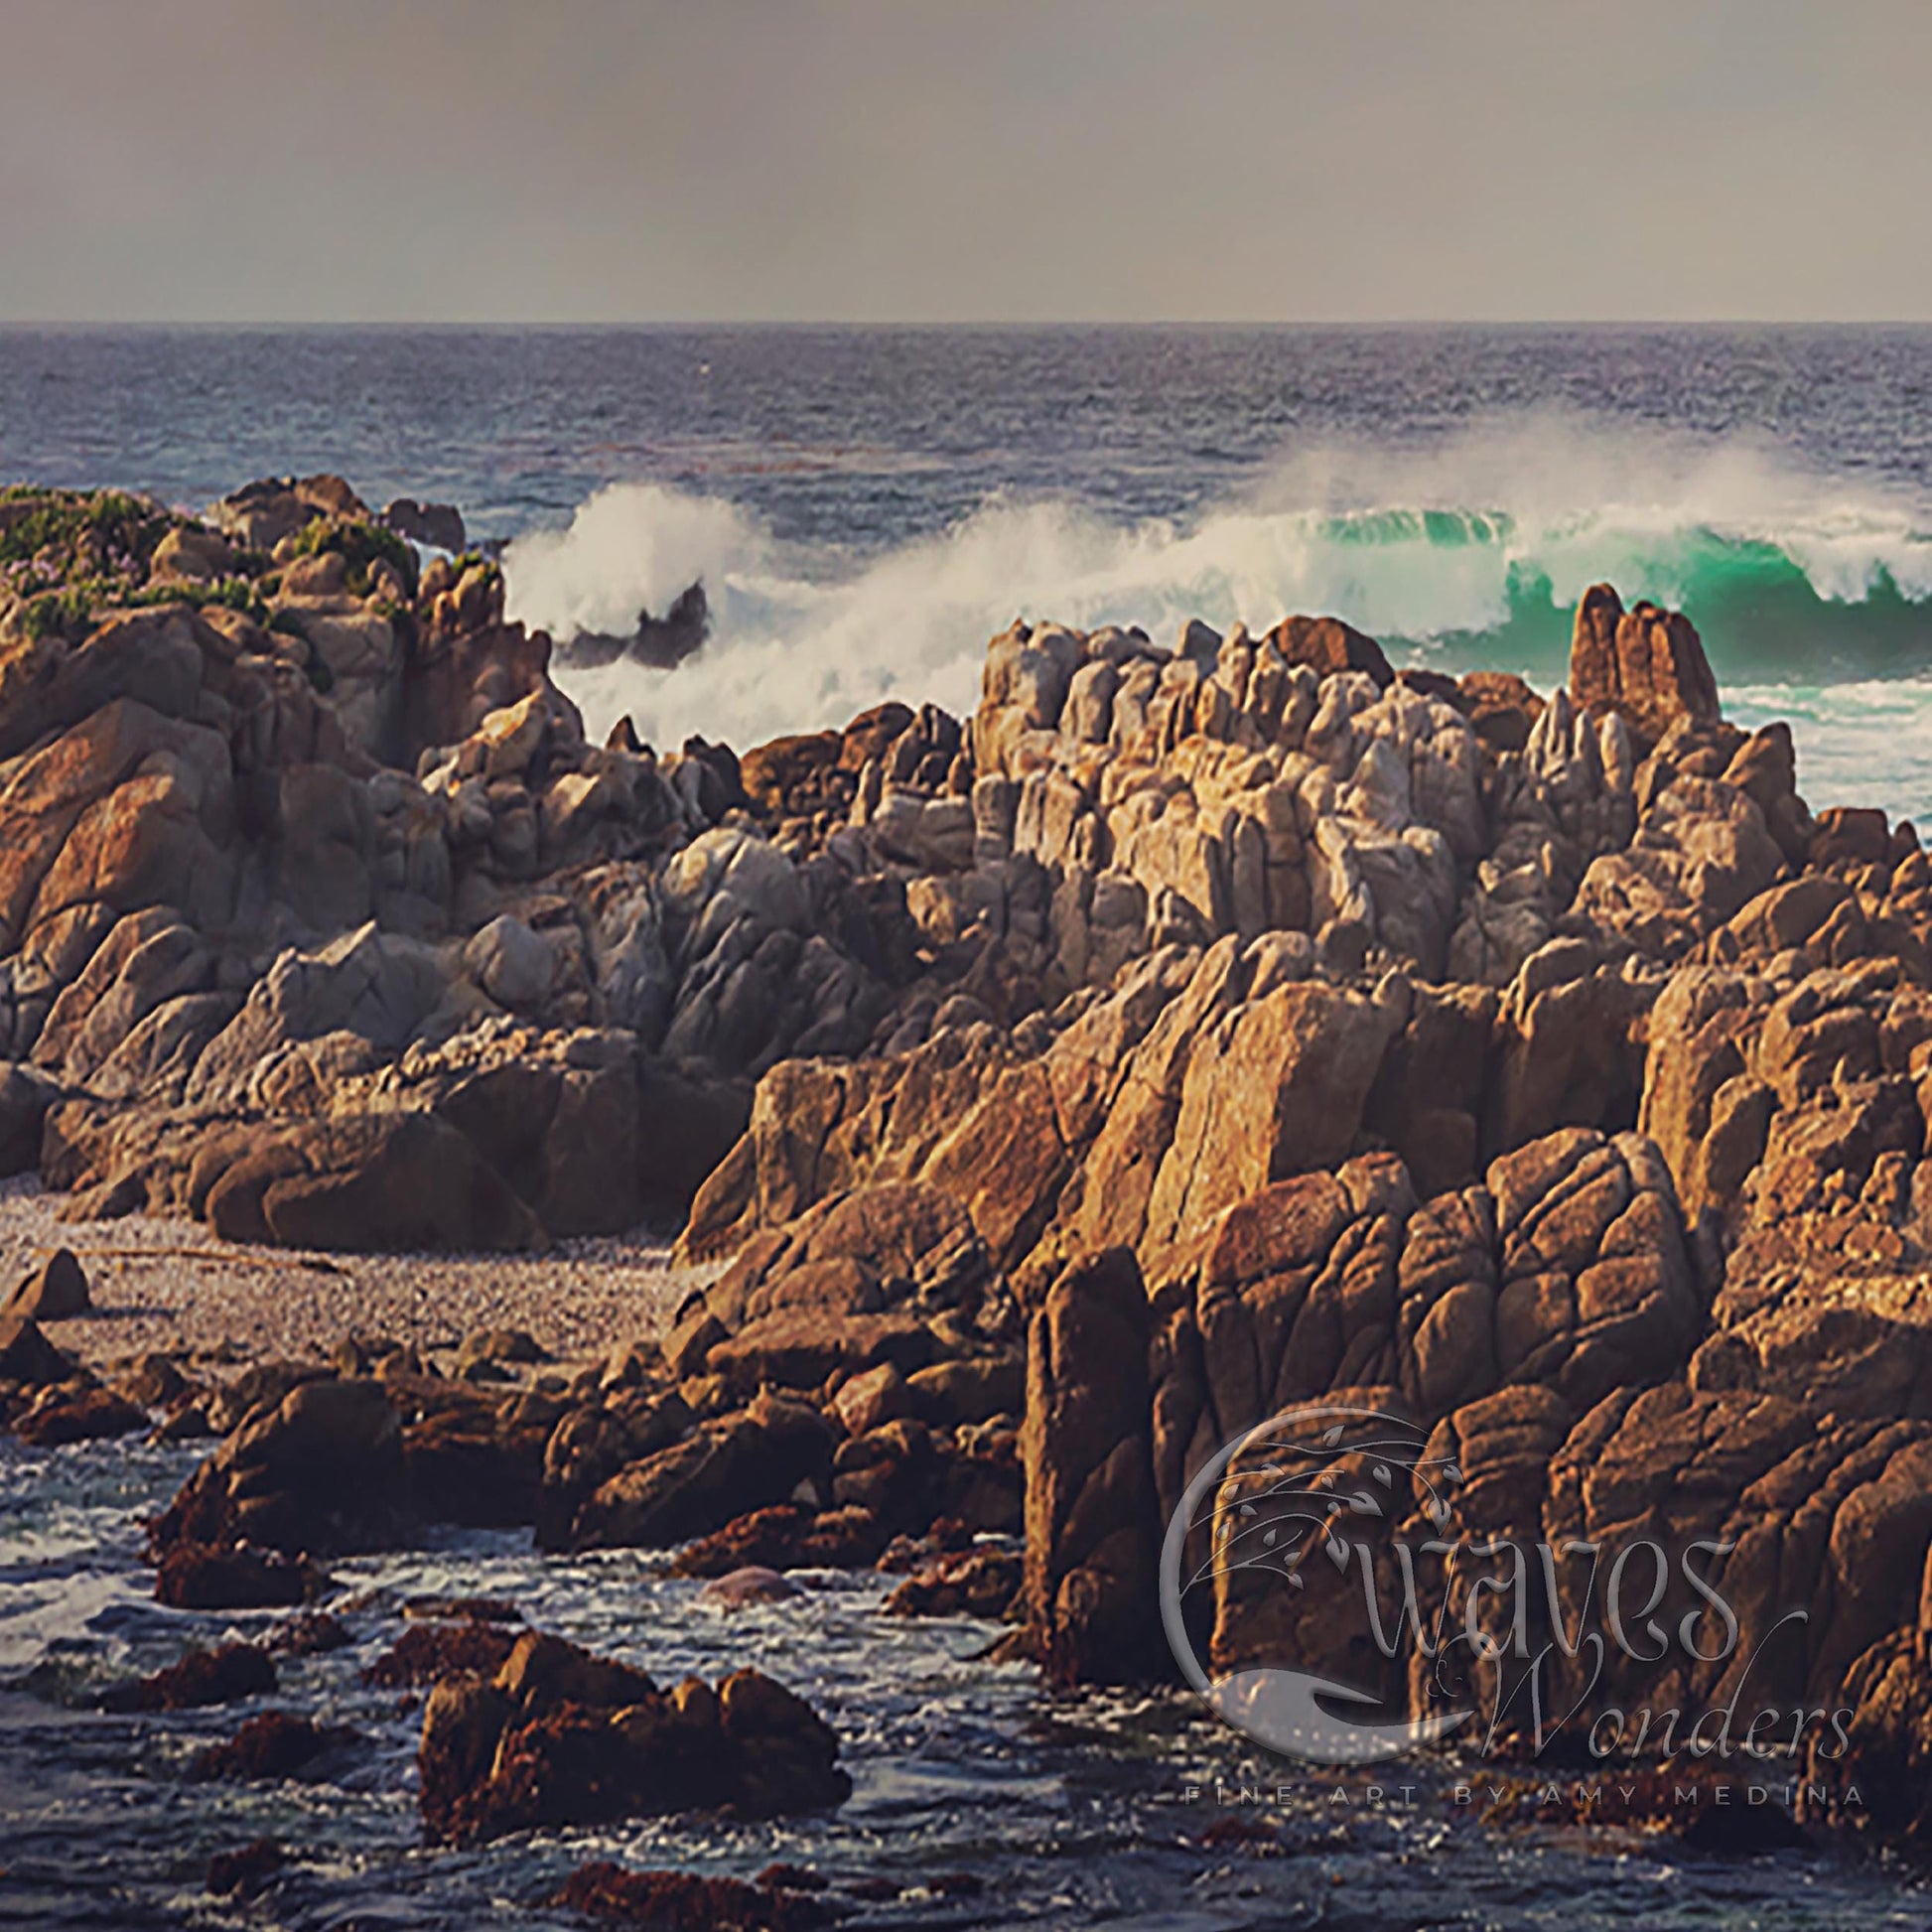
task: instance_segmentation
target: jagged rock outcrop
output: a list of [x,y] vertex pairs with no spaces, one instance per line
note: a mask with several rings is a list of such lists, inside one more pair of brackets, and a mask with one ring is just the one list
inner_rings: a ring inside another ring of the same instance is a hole
[[1702,726],[1716,725],[1721,716],[1718,688],[1696,631],[1687,618],[1641,601],[1627,612],[1611,586],[1600,584],[1586,591],[1575,616],[1569,684],[1570,696],[1579,709],[1594,716],[1613,711],[1627,721],[1637,745],[1646,749],[1665,736],[1681,719]]
[[[0,522],[0,1168],[39,1167],[81,1216],[146,1207],[201,1215],[219,1236],[307,1245],[511,1247],[682,1217],[681,1259],[726,1264],[657,1340],[540,1386],[490,1388],[487,1348],[448,1379],[392,1354],[336,1377],[302,1367],[207,1393],[152,1383],[225,1437],[154,1531],[170,1600],[296,1600],[314,1581],[304,1555],[369,1546],[423,1520],[532,1527],[545,1548],[674,1547],[677,1575],[938,1560],[905,1603],[1005,1609],[1054,1682],[1158,1671],[1160,1537],[1187,1485],[1238,1433],[1302,1402],[1360,1403],[1397,1418],[1456,1472],[1457,1533],[1577,1542],[1729,1543],[1712,1579],[1753,1630],[1807,1609],[1761,1664],[1766,1698],[1816,1706],[1842,1685],[1857,1748],[1837,1770],[1798,1738],[1817,1785],[1932,1762],[1921,1595],[1932,1514],[1922,1500],[1932,1418],[1932,863],[1880,812],[1807,808],[1789,730],[1730,725],[1689,620],[1594,588],[1578,608],[1568,688],[1398,667],[1337,620],[1292,617],[1262,635],[1019,623],[992,641],[974,715],[888,701],[846,725],[743,750],[697,738],[660,755],[623,724],[598,747],[484,559],[419,556],[395,531],[458,533],[407,502],[378,524],[339,478],[251,485],[200,522],[131,497],[7,497]],[[708,1765],[716,1802],[773,1809],[710,1692],[601,1679],[581,1698],[523,1700],[492,1637],[480,1675],[437,1689],[425,1737],[425,1818],[449,1837],[621,1814],[677,1749]],[[1421,1712],[1442,1686],[1363,1649],[1335,1571],[1292,1597],[1229,1572],[1185,1613],[1215,1670],[1241,1669],[1285,1645]],[[0,1414],[40,1444],[141,1427],[145,1395],[93,1381],[20,1321],[0,1336]],[[1737,1687],[1722,1659],[1692,1652],[1652,1682],[1620,1664],[1590,1696],[1709,1705]],[[681,656],[708,615],[695,605],[576,651]],[[1441,1496],[1363,1466],[1391,1523],[1442,1528]],[[822,1738],[794,1715],[781,1725],[806,1793],[833,1789]],[[972,1537],[1025,1529],[1021,1586]],[[1491,1614],[1459,1580],[1449,1612]],[[1658,1616],[1695,1612],[1680,1576]]]
[[[1573,690],[1544,702],[1517,679],[1394,670],[1374,642],[1331,619],[1288,619],[1260,637],[1190,624],[1172,651],[1132,629],[1019,625],[993,641],[974,718],[888,702],[835,731],[737,753],[697,739],[661,758],[622,727],[598,748],[548,671],[549,641],[504,621],[501,571],[468,554],[420,562],[393,526],[428,527],[407,501],[378,523],[341,478],[251,484],[199,524],[135,499],[59,499],[32,523],[46,580],[106,560],[101,607],[15,618],[1,661],[0,811],[15,813],[11,882],[0,866],[0,1049],[48,1085],[42,1167],[89,1212],[184,1207],[256,1239],[327,1233],[355,1202],[370,1243],[523,1245],[681,1207],[737,1135],[745,1080],[780,1080],[772,1106],[828,1118],[812,1182],[782,1181],[761,1120],[699,1210],[686,1245],[716,1252],[848,1184],[905,1178],[958,1189],[996,1264],[1049,1276],[1080,1252],[1126,1240],[1153,1266],[1247,1189],[1380,1143],[1400,1151],[1433,1189],[1558,1125],[1629,1126],[1654,981],[1630,961],[1674,965],[1785,870],[1812,863],[1813,827],[1793,789],[1789,738],[1725,727],[1694,634],[1679,619],[1586,601]],[[1864,822],[1843,821],[1829,852],[1866,857]],[[1511,989],[1493,1008],[1435,986]],[[815,1060],[845,1069],[808,1102]]]

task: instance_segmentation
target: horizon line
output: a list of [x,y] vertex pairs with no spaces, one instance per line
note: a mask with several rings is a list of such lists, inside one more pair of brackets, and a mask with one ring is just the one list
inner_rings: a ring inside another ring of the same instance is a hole
[[1227,318],[1205,319],[1161,318],[1143,319],[1076,318],[1035,319],[966,318],[957,320],[799,318],[544,319],[262,318],[0,318],[0,334],[55,331],[201,332],[351,331],[664,332],[688,330],[908,332],[1000,332],[1082,330],[1159,331],[1198,330],[1310,332],[1325,330],[1386,331],[1471,329],[1502,330],[1932,329],[1929,317],[1810,318],[1725,317],[1675,318],[1639,317],[1509,318],[1483,317],[1310,319]]

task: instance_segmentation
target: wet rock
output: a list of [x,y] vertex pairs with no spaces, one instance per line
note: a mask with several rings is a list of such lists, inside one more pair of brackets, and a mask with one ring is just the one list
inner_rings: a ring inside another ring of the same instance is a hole
[[149,1532],[157,1558],[180,1543],[218,1544],[252,1542],[292,1555],[372,1547],[393,1534],[405,1511],[405,1468],[400,1415],[380,1384],[363,1378],[304,1381],[235,1430],[197,1470]]
[[405,1630],[395,1644],[362,1670],[362,1681],[375,1687],[397,1689],[429,1684],[459,1673],[493,1674],[509,1656],[517,1640],[517,1632],[498,1623],[472,1619],[464,1621],[419,1623]]
[[[1745,1858],[1804,1848],[1809,1842],[1782,1799],[1783,1776],[1752,1780],[1747,1777],[1657,1770],[1643,1766],[1624,1769],[1616,1778],[1557,1787],[1554,1798],[1539,1791],[1533,1814],[1541,1821],[1575,1827],[1664,1833],[1687,1852],[1718,1858]],[[1497,1805],[1497,1817],[1510,1815]]]
[[474,1595],[417,1594],[404,1599],[402,1613],[405,1619],[446,1621],[457,1619],[468,1619],[497,1624],[514,1624],[523,1622],[523,1612],[512,1602],[503,1598]]
[[23,1442],[36,1447],[51,1448],[129,1435],[147,1426],[146,1414],[109,1389],[91,1383],[44,1389],[12,1423],[14,1433]]
[[466,1384],[482,1372],[484,1358],[476,1358],[452,1394],[437,1393],[412,1405],[416,1412],[403,1431],[403,1483],[408,1511],[417,1518],[478,1528],[510,1528],[534,1523],[542,1513],[544,1452],[563,1404],[534,1392],[493,1397],[476,1394]]
[[1928,1803],[1926,1771],[1932,1760],[1932,1674],[1929,1670],[1923,1621],[1916,1628],[1890,1633],[1865,1651],[1847,1674],[1838,1702],[1850,1714],[1843,1747],[1833,1735],[1811,1739],[1806,1749],[1804,1802],[1800,1814],[1805,1820],[1852,1831],[1874,1832],[1906,1846],[1922,1846],[1932,1832],[1932,1803]]
[[1027,1417],[1022,1439],[1026,1470],[1025,1609],[1030,1645],[1050,1678],[1060,1682],[1130,1680],[1150,1665],[1154,1635],[1148,1607],[1157,1604],[1158,1534],[1155,1515],[1147,1377],[1149,1322],[1146,1289],[1130,1255],[1118,1249],[1063,1274],[1035,1317],[1030,1334]]
[[820,1568],[849,1569],[866,1567],[875,1561],[890,1539],[890,1527],[874,1510],[855,1504],[821,1511],[805,1504],[785,1503],[750,1512],[686,1546],[671,1563],[672,1574],[688,1577],[720,1578],[748,1566],[779,1571]]
[[113,1688],[101,1696],[101,1708],[115,1712],[172,1712],[221,1704],[274,1693],[278,1685],[275,1667],[265,1651],[248,1643],[228,1643],[212,1649],[192,1649],[180,1661],[146,1678]]
[[544,1448],[542,1484],[535,1516],[539,1547],[558,1548],[567,1545],[578,1511],[586,1498],[619,1471],[687,1437],[699,1419],[680,1392],[622,1389],[597,1401],[570,1409],[559,1419]]
[[319,1763],[362,1741],[351,1727],[321,1725],[310,1719],[278,1711],[266,1711],[247,1720],[232,1738],[200,1750],[191,1762],[188,1774],[192,1781],[293,1779],[322,1775],[323,1768]]
[[571,1535],[573,1548],[665,1545],[708,1534],[749,1511],[784,1501],[805,1479],[830,1480],[831,1430],[817,1410],[763,1394],[747,1410],[704,1424],[683,1442],[637,1460],[603,1482],[578,1509]]
[[993,1620],[1007,1618],[1022,1590],[1024,1563],[1019,1553],[1007,1550],[974,1550],[941,1557],[934,1565],[914,1572],[897,1586],[882,1607],[882,1614],[897,1616],[971,1616]]
[[585,1825],[667,1812],[728,1808],[740,1816],[766,1817],[836,1805],[850,1792],[850,1780],[837,1766],[838,1739],[800,1699],[756,1671],[738,1671],[714,1690],[694,1679],[666,1694],[641,1673],[592,1656],[555,1638],[528,1633],[492,1678],[446,1677],[430,1695],[419,1756],[423,1818],[432,1840],[471,1842],[533,1826]]
[[339,1617],[328,1611],[307,1611],[279,1621],[272,1627],[263,1641],[271,1653],[295,1656],[318,1655],[350,1647],[354,1640],[348,1628]]
[[777,1885],[751,1885],[739,1880],[664,1870],[634,1870],[603,1861],[578,1868],[554,1896],[554,1901],[600,1922],[659,1929],[663,1932],[812,1932],[845,1916],[836,1903]]
[[237,1849],[213,1855],[208,1861],[205,1880],[206,1891],[216,1896],[250,1898],[261,1892],[288,1863],[288,1855],[276,1841],[264,1838]]
[[318,1578],[310,1567],[277,1552],[240,1546],[184,1542],[167,1549],[157,1564],[155,1599],[178,1609],[247,1609],[298,1605],[312,1596]]
[[708,1582],[699,1592],[699,1601],[725,1611],[794,1599],[803,1593],[774,1569],[758,1566],[747,1566],[729,1572]]

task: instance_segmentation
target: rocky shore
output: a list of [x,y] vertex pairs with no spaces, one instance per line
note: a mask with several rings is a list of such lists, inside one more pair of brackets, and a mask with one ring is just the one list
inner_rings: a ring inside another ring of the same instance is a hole
[[[1457,1475],[1455,1537],[1713,1548],[1705,1579],[1756,1636],[1752,1702],[1847,1716],[1792,1742],[1801,1817],[1917,1838],[1932,1819],[1932,872],[1912,826],[1800,798],[1789,730],[1731,726],[1690,620],[1596,587],[1579,605],[1568,688],[1392,668],[1376,642],[1330,618],[1290,618],[1263,634],[1019,625],[993,639],[972,718],[889,702],[836,730],[757,746],[589,744],[541,636],[506,621],[494,563],[420,556],[391,526],[461,542],[434,505],[373,516],[340,478],[252,484],[198,521],[124,495],[0,494],[0,1167],[42,1177],[75,1249],[148,1248],[159,1216],[189,1245],[256,1256],[242,1310],[303,1293],[317,1312],[279,1348],[184,1327],[164,1338],[0,1315],[0,1421],[39,1447],[148,1429],[219,1440],[149,1537],[162,1601],[292,1608],[318,1596],[330,1559],[453,1523],[528,1528],[542,1549],[663,1548],[688,1577],[882,1564],[908,1574],[895,1607],[995,1616],[1053,1684],[1171,1678],[1157,1571],[1168,1521],[1220,1448],[1292,1405],[1323,1400],[1401,1417]],[[601,1819],[672,1801],[764,1810],[837,1801],[836,1739],[778,1684],[662,1689],[567,1650],[518,1650],[565,1673],[561,1691],[475,1638],[450,1643],[423,1733],[425,1829],[437,1837]],[[1433,1687],[1367,1649],[1336,1572],[1267,1594],[1225,1578],[1193,1619],[1216,1676],[1296,1654],[1420,1715]],[[1557,1669],[1566,1709],[1720,1708],[1739,1690],[1742,1652]],[[376,1253],[525,1270],[526,1302],[468,1312],[362,1301],[351,1285]],[[544,1330],[543,1299],[596,1297],[603,1266],[642,1269],[651,1283]],[[168,1277],[175,1299],[222,1295],[223,1263],[193,1258]],[[1678,1576],[1645,1611],[1670,1627],[1709,1600]],[[1424,1530],[1436,1498],[1390,1487],[1385,1514]],[[659,1789],[670,1750],[709,1764],[703,1785]],[[641,1226],[674,1240],[679,1277],[634,1244]]]

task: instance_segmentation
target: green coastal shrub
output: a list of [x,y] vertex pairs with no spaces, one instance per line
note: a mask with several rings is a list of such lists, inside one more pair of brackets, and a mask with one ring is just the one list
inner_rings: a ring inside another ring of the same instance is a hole
[[84,548],[107,558],[118,556],[143,569],[167,529],[177,520],[165,510],[122,491],[81,492],[13,485],[0,495],[0,505],[29,504],[23,514],[0,513],[0,566],[31,561],[50,551],[63,562],[74,561]]
[[37,641],[53,635],[75,638],[83,634],[91,622],[92,607],[84,592],[76,588],[47,593],[28,601],[24,625],[30,639]]
[[363,597],[369,594],[371,569],[378,560],[393,565],[412,595],[417,581],[415,553],[403,538],[385,526],[361,520],[327,517],[314,519],[295,533],[290,543],[296,558],[333,553],[342,555],[345,561],[347,587],[354,596]]

